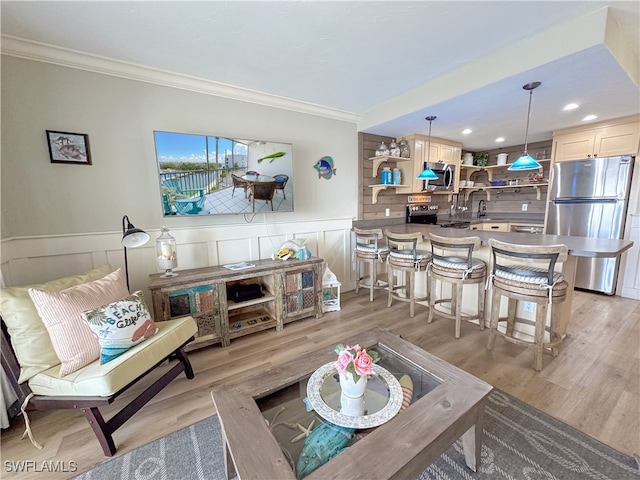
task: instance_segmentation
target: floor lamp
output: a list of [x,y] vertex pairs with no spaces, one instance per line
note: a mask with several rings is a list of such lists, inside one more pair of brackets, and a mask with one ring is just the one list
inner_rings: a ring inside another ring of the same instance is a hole
[[121,242],[124,248],[125,271],[126,277],[127,288],[129,291],[129,276],[128,271],[127,248],[134,248],[139,247],[145,244],[149,241],[150,237],[146,232],[135,227],[129,220],[128,216],[124,214],[122,221],[122,226],[123,236]]

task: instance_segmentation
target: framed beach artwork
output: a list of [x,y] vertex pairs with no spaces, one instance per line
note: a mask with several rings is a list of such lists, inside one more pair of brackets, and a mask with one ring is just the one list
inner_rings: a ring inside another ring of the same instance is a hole
[[77,164],[88,165],[92,165],[90,152],[88,134],[71,133],[46,130],[47,140],[50,156],[51,163]]

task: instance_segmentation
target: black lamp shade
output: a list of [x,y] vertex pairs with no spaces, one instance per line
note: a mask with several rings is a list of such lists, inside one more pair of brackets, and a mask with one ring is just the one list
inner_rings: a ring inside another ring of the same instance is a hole
[[122,245],[128,248],[133,248],[141,246],[145,244],[149,241],[150,237],[147,233],[140,229],[136,228],[133,228],[126,231],[122,239]]
[[150,237],[146,232],[142,230],[137,228],[131,223],[126,215],[123,218],[123,237],[121,242],[123,246],[129,248],[133,248],[141,246],[145,244],[149,241]]
[[121,242],[124,248],[125,272],[127,287],[128,290],[130,286],[129,283],[128,262],[127,255],[127,248],[132,248],[139,247],[145,244],[149,241],[150,237],[147,233],[142,230],[135,227],[129,220],[127,215],[124,215],[122,221],[122,226],[123,236]]

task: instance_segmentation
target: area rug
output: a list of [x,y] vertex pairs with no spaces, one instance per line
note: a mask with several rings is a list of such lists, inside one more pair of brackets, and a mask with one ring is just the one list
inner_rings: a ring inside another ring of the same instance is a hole
[[[557,479],[562,480],[609,479],[613,480],[640,479],[640,470],[636,458],[621,453],[501,391],[495,390],[489,396],[485,415],[484,436],[480,470],[475,473],[466,467],[461,442],[457,442],[419,476],[419,480],[477,479],[486,480]],[[190,479],[225,480],[224,464],[219,419],[215,415],[97,466],[91,470],[73,478],[80,480],[151,479],[176,480]],[[256,471],[256,479],[261,477]]]

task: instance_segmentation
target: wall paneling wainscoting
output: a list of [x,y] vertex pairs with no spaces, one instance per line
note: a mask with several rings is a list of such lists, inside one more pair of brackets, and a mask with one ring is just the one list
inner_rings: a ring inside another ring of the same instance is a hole
[[[351,253],[351,218],[289,223],[265,223],[260,221],[240,227],[171,227],[171,234],[177,239],[178,265],[177,270],[219,265],[241,261],[247,261],[270,258],[284,241],[302,237],[314,257],[322,257],[346,288],[353,288],[354,283]],[[121,242],[122,232],[107,232],[103,233],[71,235],[49,235],[4,239],[2,243],[2,261],[0,268],[5,286],[13,286],[39,283],[89,270],[105,263],[124,268],[123,248]],[[136,224],[152,237],[144,247],[127,249],[131,290],[142,290],[151,302],[147,289],[148,275],[159,272],[157,265],[155,238],[161,233],[156,229],[148,229],[142,224]]]

